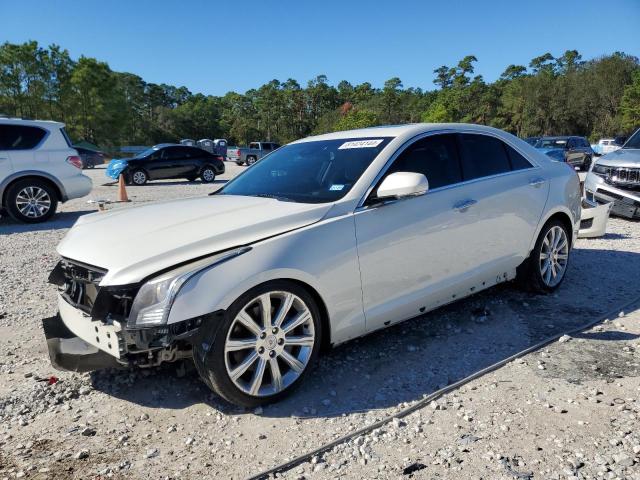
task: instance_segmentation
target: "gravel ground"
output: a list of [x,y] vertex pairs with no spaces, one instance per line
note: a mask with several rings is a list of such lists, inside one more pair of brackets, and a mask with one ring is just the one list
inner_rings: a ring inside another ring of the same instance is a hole
[[[81,374],[54,371],[49,363],[39,319],[55,314],[55,289],[45,282],[57,259],[54,247],[79,216],[94,210],[87,199],[115,199],[116,187],[102,185],[106,179],[100,169],[88,172],[95,181],[91,196],[63,204],[54,222],[30,227],[0,220],[0,478],[244,478],[399,411],[438,389],[544,339],[584,324],[639,294],[640,223],[611,218],[605,238],[579,241],[574,250],[566,280],[554,296],[531,296],[507,284],[333,350],[321,357],[319,364],[296,393],[281,403],[251,412],[225,404],[203,386],[189,362],[141,371],[115,371]],[[285,473],[286,478],[576,478],[640,478],[640,436],[637,429],[640,406],[640,304],[613,321],[529,355],[467,385],[430,406]],[[127,188],[132,203],[108,206],[123,209],[143,202],[204,195],[216,186],[174,180]],[[218,185],[244,167],[227,164],[228,174],[217,180]],[[53,374],[58,382],[48,385]]]

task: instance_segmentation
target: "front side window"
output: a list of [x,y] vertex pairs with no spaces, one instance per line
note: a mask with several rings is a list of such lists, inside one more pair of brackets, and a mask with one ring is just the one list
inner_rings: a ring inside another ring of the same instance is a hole
[[397,172],[408,172],[421,173],[427,178],[430,190],[461,182],[462,178],[457,152],[455,134],[441,134],[427,137],[417,141],[399,155],[385,175]]
[[14,125],[0,124],[0,150],[28,150],[37,146],[45,136],[46,131],[40,128],[36,127],[21,125]]
[[496,138],[484,135],[470,134],[459,134],[459,139],[463,178],[465,181],[489,176],[507,172],[511,170],[510,162],[502,141]]
[[345,196],[372,162],[389,142],[392,138],[386,137],[376,138],[351,138],[313,141],[287,145],[268,155],[227,184],[218,193],[226,195],[258,196],[276,198],[280,200],[307,203],[323,203],[335,201]]

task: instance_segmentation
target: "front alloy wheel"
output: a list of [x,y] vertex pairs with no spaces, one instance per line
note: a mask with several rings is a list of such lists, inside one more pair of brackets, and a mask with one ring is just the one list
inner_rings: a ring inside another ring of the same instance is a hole
[[236,301],[228,311],[226,319],[216,335],[207,359],[203,362],[197,344],[194,357],[199,370],[206,383],[221,396],[232,403],[249,407],[270,403],[289,393],[308,370],[318,354],[320,332],[319,313],[314,301],[307,291],[295,284],[285,281],[277,281],[253,289]]
[[144,185],[147,181],[148,179],[146,173],[142,170],[137,170],[133,172],[132,177],[132,183],[139,186]]

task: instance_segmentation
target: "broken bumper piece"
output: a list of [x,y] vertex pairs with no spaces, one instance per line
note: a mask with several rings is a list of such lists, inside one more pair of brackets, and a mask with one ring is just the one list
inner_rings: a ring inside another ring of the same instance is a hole
[[43,326],[51,362],[55,369],[82,372],[87,372],[100,369],[123,367],[115,357],[102,351],[95,346],[88,343],[76,335],[67,327],[59,315],[43,319]]
[[605,236],[607,223],[613,204],[613,203],[600,204],[584,199],[583,200],[578,238],[593,238]]

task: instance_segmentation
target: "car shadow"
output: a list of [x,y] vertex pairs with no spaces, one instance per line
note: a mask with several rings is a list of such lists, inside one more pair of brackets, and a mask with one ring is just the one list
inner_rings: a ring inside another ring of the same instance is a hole
[[[318,364],[306,377],[298,389],[282,401],[264,408],[260,415],[270,417],[325,418],[386,409],[418,400],[435,391],[553,336],[578,328],[638,294],[637,290],[620,271],[640,269],[640,254],[626,251],[586,249],[575,249],[565,281],[553,295],[537,295],[521,291],[512,284],[503,284],[416,318],[349,342],[321,355]],[[228,404],[210,392],[192,369],[185,372],[180,365],[171,364],[144,371],[127,370],[92,374],[95,389],[137,404],[159,408],[180,409],[195,404],[206,403],[221,412],[239,414],[254,414],[250,411]],[[587,332],[573,337],[623,342],[636,337],[622,332]],[[586,299],[597,298],[602,289],[593,285],[595,280],[614,295],[589,303]]]
[[51,230],[66,229],[70,228],[81,216],[98,211],[94,210],[87,210],[68,212],[58,212],[49,220],[42,223],[30,224],[20,223],[7,216],[0,217],[0,235]]

